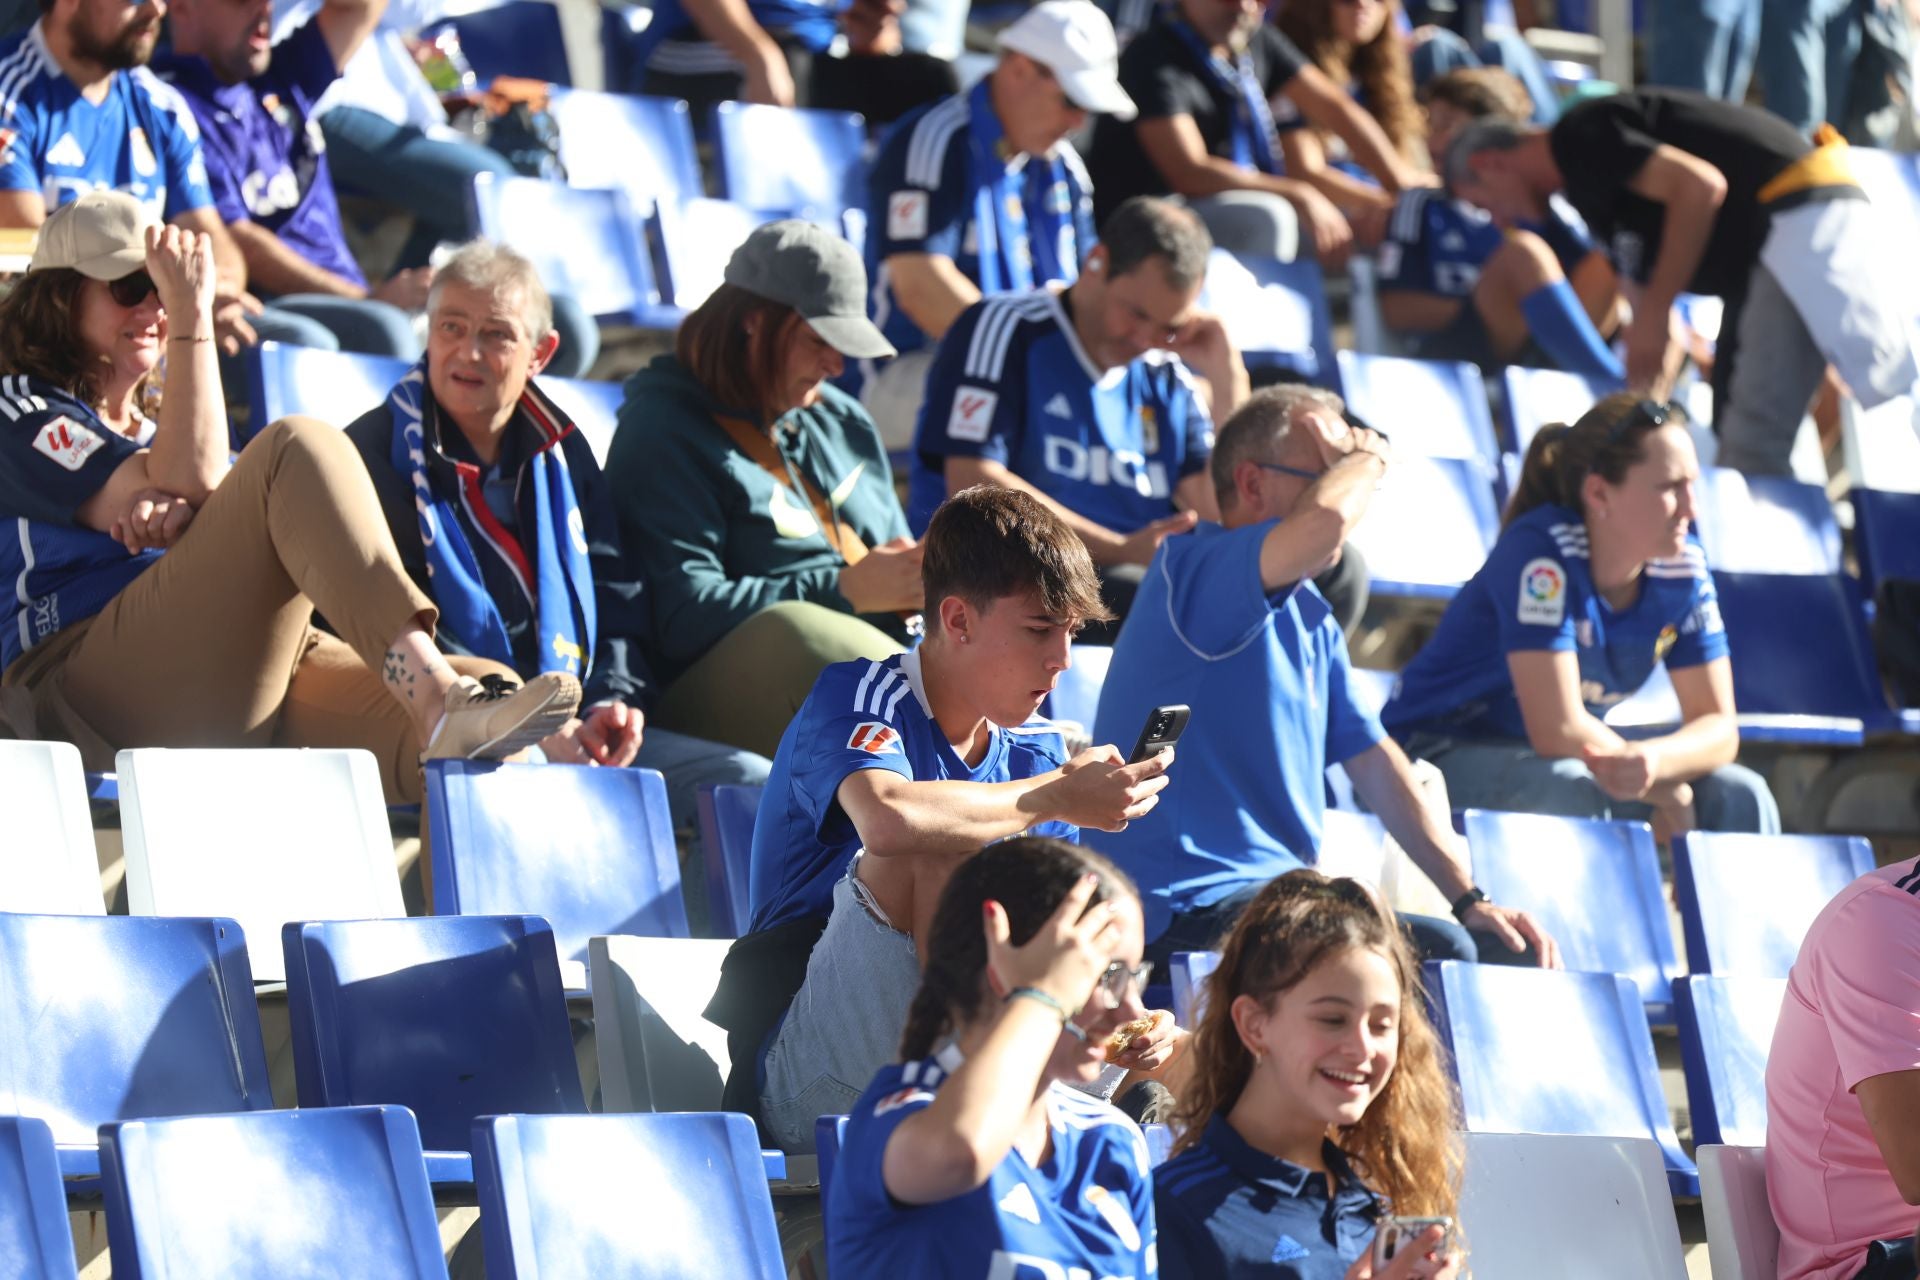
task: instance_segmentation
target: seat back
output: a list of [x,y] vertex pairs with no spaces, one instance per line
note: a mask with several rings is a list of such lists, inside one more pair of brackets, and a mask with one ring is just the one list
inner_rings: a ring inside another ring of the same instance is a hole
[[1861,576],[1869,591],[1876,591],[1884,581],[1920,582],[1920,493],[1892,492],[1857,487],[1850,494],[1855,516],[1856,547],[1860,562]]
[[119,1280],[197,1276],[260,1280],[313,1276],[378,1276],[385,1280],[443,1280],[447,1275],[418,1129],[404,1107],[355,1107],[133,1120],[106,1126],[102,1132],[102,1174],[113,1275]]
[[1475,365],[1456,361],[1430,361],[1341,350],[1337,357],[1341,392],[1353,413],[1390,434],[1399,461],[1412,456],[1476,460],[1489,479],[1499,467],[1499,452],[1483,380]]
[[684,100],[565,89],[553,94],[550,107],[560,130],[560,157],[568,173],[568,184],[579,189],[624,189],[634,210],[643,214],[655,205],[703,195],[703,185],[689,106]]
[[377,765],[366,750],[241,749],[138,749],[117,755],[129,906],[134,916],[231,916],[244,930],[254,978],[273,982],[285,978],[278,933],[287,921],[401,916],[405,913]]
[[569,295],[596,318],[641,323],[659,304],[660,296],[646,248],[643,216],[623,189],[583,189],[541,179],[480,174],[472,182],[474,220],[482,235],[513,247],[533,262],[550,293]]
[[1841,571],[1841,531],[1824,488],[1785,477],[1749,476],[1729,468],[1704,468],[1695,489],[1696,523],[1709,566],[1713,569],[1773,574],[1833,574]]
[[1850,398],[1842,401],[1841,412],[1842,449],[1847,470],[1855,484],[1889,492],[1920,493],[1920,402],[1911,394],[1899,396],[1867,410]]
[[755,819],[765,788],[761,785],[727,784],[701,784],[697,797],[699,835],[705,871],[710,936],[736,938],[747,933],[751,916],[751,853]]
[[1174,953],[1169,960],[1176,1024],[1189,1030],[1196,1029],[1205,1013],[1206,984],[1220,963],[1220,953],[1212,951]]
[[1558,942],[1567,969],[1625,975],[1637,985],[1653,1022],[1671,1023],[1672,983],[1680,970],[1667,917],[1657,851],[1647,824],[1468,809],[1462,819],[1478,884],[1499,903],[1528,910]]
[[734,252],[757,227],[790,215],[777,211],[752,209],[722,200],[690,198],[675,202],[661,202],[658,211],[658,225],[667,274],[666,298],[676,307],[689,311],[698,307],[722,282],[726,264]]
[[1780,1238],[1778,1226],[1773,1218],[1767,1190],[1764,1147],[1703,1144],[1695,1148],[1701,1176],[1702,1207],[1712,1274],[1716,1280],[1777,1280]]
[[[1077,722],[1091,733],[1094,727],[1101,690],[1111,666],[1113,651],[1108,645],[1076,644],[1071,647],[1068,667],[1061,672],[1049,700],[1047,713],[1050,718]],[[1122,751],[1131,750],[1130,742],[1118,744]]]
[[1628,1275],[1647,1280],[1681,1280],[1688,1275],[1679,1229],[1658,1146],[1648,1138],[1632,1137],[1472,1133],[1463,1135],[1466,1161],[1460,1197],[1460,1223],[1470,1245],[1474,1273],[1490,1277],[1553,1274],[1557,1280],[1609,1280]]
[[591,939],[592,998],[603,1110],[610,1112],[682,1112],[718,1110],[730,1064],[726,1032],[706,1019],[704,1012],[715,991],[730,942],[723,940],[612,936]]
[[1677,838],[1673,846],[1674,891],[1691,973],[1785,978],[1811,923],[1831,897],[1876,866],[1870,843],[1863,837],[1692,832]]
[[254,433],[275,421],[293,414],[311,416],[344,429],[361,416],[382,405],[411,364],[396,357],[323,350],[267,341],[257,344],[246,356],[254,410],[250,426]]
[[848,1115],[819,1116],[815,1126],[817,1164],[820,1182],[820,1197],[823,1213],[826,1208],[830,1187],[840,1151],[850,1119]]
[[610,381],[543,377],[539,381],[540,386],[573,422],[592,449],[596,462],[604,467],[617,424],[618,414],[624,398],[622,383]]
[[1218,315],[1249,368],[1278,368],[1324,385],[1333,379],[1330,312],[1320,271],[1310,257],[1287,263],[1261,258],[1241,258],[1217,246],[1211,251],[1199,306]]
[[1329,809],[1324,815],[1321,848],[1314,868],[1327,876],[1351,878],[1378,889],[1386,883],[1389,852],[1384,824],[1375,815]]
[[1484,563],[1498,534],[1499,517],[1491,482],[1477,460],[1428,457],[1399,453],[1351,540],[1364,555],[1373,591],[1385,595],[1449,599]]
[[1505,403],[1503,448],[1523,457],[1540,427],[1553,423],[1573,424],[1605,396],[1621,389],[1620,385],[1563,370],[1537,369],[1509,365],[1500,370]]
[[469,916],[291,924],[284,930],[290,1023],[299,1101],[302,1107],[390,1104],[412,1108],[426,1147],[440,1151],[466,1150],[474,1117],[508,1112],[581,1113],[585,1108],[551,930],[538,918]]
[[561,764],[507,764],[462,760],[435,760],[426,767],[426,799],[432,859],[432,909],[435,915],[540,915],[552,929],[569,988],[584,988],[588,938],[598,935],[629,934],[685,938],[689,936],[665,781],[657,771],[637,768],[586,768]]
[[560,86],[570,85],[572,79],[557,6],[546,0],[507,0],[454,17],[448,23],[458,34],[462,52],[473,69],[482,88],[499,76],[522,77]]
[[1709,975],[1692,975],[1676,984],[1677,1022],[1695,1142],[1764,1145],[1767,1128],[1765,1068],[1786,987],[1786,978]]
[[21,1280],[76,1280],[74,1246],[69,1228],[65,1194],[50,1129],[42,1119],[8,1116],[0,1118],[0,1273]]
[[693,1275],[784,1280],[779,1234],[754,1125],[744,1114],[712,1113],[668,1115],[497,1115],[474,1124],[475,1174],[488,1273],[492,1280],[618,1276],[628,1280],[676,1280]]
[[89,808],[87,784],[77,748],[65,742],[0,740],[0,793],[7,797],[7,819],[0,831],[0,911],[69,914],[106,914]]
[[1445,961],[1426,964],[1426,986],[1437,1028],[1452,1057],[1467,1131],[1479,1133],[1575,1134],[1653,1139],[1659,1146],[1674,1194],[1697,1195],[1697,1174],[1672,1130],[1645,1012],[1633,982],[1622,976]]
[[[1848,575],[1807,576],[1716,571],[1714,578],[1730,650],[1736,703],[1743,714],[1832,716],[1859,718],[1870,731],[1886,727],[1892,719],[1866,632],[1860,584]],[[1809,653],[1821,655],[1818,662],[1807,661]]]
[[820,216],[837,217],[848,209],[864,209],[867,203],[866,131],[864,118],[852,112],[790,108],[731,101],[718,103],[714,113],[714,140],[723,196],[736,204],[760,210],[805,210]]

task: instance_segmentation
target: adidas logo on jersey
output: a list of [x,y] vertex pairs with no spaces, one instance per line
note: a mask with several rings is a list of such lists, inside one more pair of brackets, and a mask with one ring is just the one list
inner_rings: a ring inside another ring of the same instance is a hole
[[1044,412],[1051,416],[1067,420],[1073,420],[1073,412],[1070,404],[1063,393],[1057,393],[1044,405]]
[[1041,1220],[1037,1205],[1030,1187],[1024,1183],[1020,1183],[998,1202],[999,1211],[1038,1226]]
[[87,162],[87,155],[70,132],[62,135],[46,155],[46,164],[70,168],[84,167]]

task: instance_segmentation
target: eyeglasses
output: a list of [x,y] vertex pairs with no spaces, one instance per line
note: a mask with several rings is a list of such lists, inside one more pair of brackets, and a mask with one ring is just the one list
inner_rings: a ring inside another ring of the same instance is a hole
[[126,308],[136,307],[144,303],[155,291],[155,286],[149,274],[144,269],[106,283],[114,303]]
[[1117,1008],[1123,1003],[1130,987],[1134,992],[1143,992],[1153,967],[1151,962],[1144,963],[1137,968],[1131,968],[1122,961],[1117,960],[1110,963],[1096,984],[1094,991],[1095,998],[1102,1008],[1109,1009]]
[[1254,460],[1254,464],[1259,468],[1316,482],[1325,473],[1310,471],[1280,464]]

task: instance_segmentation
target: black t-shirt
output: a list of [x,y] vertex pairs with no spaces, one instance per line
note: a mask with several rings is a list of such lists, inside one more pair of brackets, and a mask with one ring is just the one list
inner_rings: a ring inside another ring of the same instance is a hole
[[[1184,40],[1163,16],[1134,38],[1120,58],[1118,79],[1138,108],[1137,122],[1122,122],[1108,115],[1098,118],[1087,163],[1094,185],[1096,219],[1102,223],[1113,209],[1133,195],[1169,195],[1169,184],[1140,147],[1136,124],[1182,115],[1192,116],[1210,155],[1232,158],[1231,128],[1239,97],[1233,87],[1217,83],[1200,54]],[[1280,92],[1309,62],[1296,46],[1273,26],[1263,24],[1255,33],[1248,48],[1256,76],[1269,99]]]
[[1670,145],[1715,165],[1725,177],[1729,188],[1697,270],[1687,287],[1692,292],[1723,297],[1742,293],[1767,233],[1767,215],[1756,198],[1760,188],[1812,150],[1812,143],[1784,120],[1761,109],[1728,103],[1688,91],[1660,88],[1635,91],[1585,102],[1568,111],[1550,131],[1550,147],[1566,183],[1564,193],[1623,276],[1645,282],[1658,255],[1666,207],[1627,189],[1659,145]]

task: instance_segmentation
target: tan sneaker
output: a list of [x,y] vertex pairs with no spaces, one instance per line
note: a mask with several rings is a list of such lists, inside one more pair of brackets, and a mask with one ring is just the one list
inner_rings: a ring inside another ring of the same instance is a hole
[[492,674],[480,679],[461,677],[447,694],[445,714],[421,759],[503,759],[551,735],[575,715],[583,693],[576,677],[558,673],[542,673],[522,685]]

